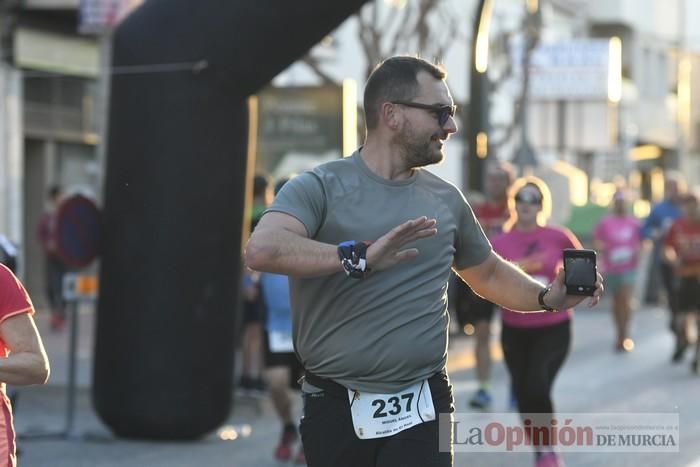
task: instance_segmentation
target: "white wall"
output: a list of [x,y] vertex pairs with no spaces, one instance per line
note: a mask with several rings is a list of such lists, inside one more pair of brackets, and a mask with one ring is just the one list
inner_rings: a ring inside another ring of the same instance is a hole
[[0,231],[16,244],[20,244],[22,236],[22,183],[23,171],[22,122],[21,85],[20,72],[0,63]]
[[700,37],[696,33],[700,20],[700,2],[695,0],[588,0],[585,2],[587,14],[593,21],[608,22],[617,22],[630,25],[634,29],[643,34],[670,41],[677,41],[684,27],[688,46],[695,50],[700,50]]

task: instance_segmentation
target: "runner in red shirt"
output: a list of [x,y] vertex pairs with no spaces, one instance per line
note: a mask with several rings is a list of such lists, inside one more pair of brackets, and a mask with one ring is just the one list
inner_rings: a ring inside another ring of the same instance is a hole
[[11,406],[6,394],[6,384],[19,385],[44,384],[49,376],[49,363],[39,334],[32,317],[34,310],[33,304],[24,287],[8,268],[0,264],[0,467],[16,467],[15,438]]
[[[478,409],[487,409],[491,406],[490,381],[491,359],[490,351],[491,331],[491,323],[495,308],[494,304],[482,298],[476,294],[461,280],[456,280],[454,285],[456,290],[455,297],[457,312],[461,325],[470,324],[474,327],[476,371],[479,386],[469,403],[470,407]],[[515,171],[512,165],[504,161],[498,161],[488,166],[486,176],[487,199],[481,203],[473,205],[473,211],[486,235],[492,238],[502,233],[502,227],[510,215],[508,204],[508,190],[515,178]]]
[[[682,205],[683,215],[672,224],[665,239],[666,256],[670,264],[674,265],[674,272],[680,280],[680,285],[677,290],[678,310],[673,322],[677,340],[676,350],[674,354],[674,362],[681,361],[688,344],[687,329],[688,315],[692,313],[696,314],[700,313],[700,196],[692,191],[683,196]],[[692,372],[700,374],[700,338],[696,342],[695,356],[692,365]],[[696,320],[700,329],[700,321]]]

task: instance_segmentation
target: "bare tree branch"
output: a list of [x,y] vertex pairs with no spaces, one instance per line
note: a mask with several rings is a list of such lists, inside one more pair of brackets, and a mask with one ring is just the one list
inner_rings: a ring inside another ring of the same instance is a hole
[[[541,14],[539,10],[535,14],[526,13],[520,26],[521,30],[525,32],[525,37],[526,41],[521,64],[521,71],[523,78],[522,84],[519,95],[513,103],[513,118],[510,125],[505,126],[505,133],[502,137],[492,141],[493,146],[497,148],[511,140],[517,128],[521,128],[524,123],[524,115],[529,93],[530,72],[529,71],[530,61],[532,54],[540,42],[541,36]],[[505,80],[506,76],[502,76],[496,87],[500,86]],[[509,60],[508,60],[510,71],[511,75],[513,70]]]
[[322,80],[323,84],[337,84],[337,80],[332,77],[322,70],[319,60],[315,57],[310,54],[307,54],[300,60],[305,64]]
[[401,29],[401,24],[400,19],[404,16],[399,14],[388,14],[387,19],[385,23],[382,28],[385,34],[385,38],[392,31],[396,31]]
[[409,35],[408,33],[409,29],[407,26],[413,10],[407,3],[404,7],[401,15],[396,15],[402,17],[398,27],[392,36],[389,41],[389,47],[387,55],[394,55],[399,52],[400,45],[405,43]]
[[[414,51],[430,58],[437,59],[443,58],[449,48],[456,40],[459,35],[459,22],[450,8],[447,0],[408,0],[400,10],[393,9],[388,11],[386,15],[381,14],[385,0],[375,0],[364,7],[356,15],[358,26],[358,39],[366,60],[366,76],[368,77],[376,64],[386,57],[410,51]],[[311,55],[307,55],[302,61],[325,82],[332,79],[322,68],[319,61]]]
[[365,12],[369,12],[370,17],[375,13],[370,9],[376,9],[376,4],[370,4],[357,15],[360,29],[359,37],[366,59],[366,67],[365,76],[369,76],[373,67],[378,61],[378,54],[379,44],[376,43],[376,39],[372,31],[372,27],[370,24],[371,18],[365,17]]
[[456,40],[459,36],[459,29],[460,23],[458,19],[453,16],[449,16],[447,20],[447,25],[446,32],[441,40],[435,42],[435,48],[434,59],[443,60],[448,49]]
[[505,31],[498,34],[490,43],[490,51],[493,58],[492,62],[496,62],[500,57],[506,65],[494,75],[492,71],[490,82],[492,92],[496,93],[502,85],[508,82],[513,76],[515,69],[513,66],[513,61],[510,56],[512,48],[512,42],[516,35],[516,31]]
[[519,97],[517,100],[513,102],[513,113],[514,117],[508,124],[504,124],[491,127],[495,130],[500,130],[504,132],[499,138],[493,138],[491,143],[496,150],[510,141],[515,133],[520,124],[520,109],[521,101]]
[[432,11],[436,4],[436,0],[420,0],[418,4],[417,14],[415,22],[414,30],[417,36],[417,50],[425,50],[429,39],[431,31],[428,22],[428,14]]

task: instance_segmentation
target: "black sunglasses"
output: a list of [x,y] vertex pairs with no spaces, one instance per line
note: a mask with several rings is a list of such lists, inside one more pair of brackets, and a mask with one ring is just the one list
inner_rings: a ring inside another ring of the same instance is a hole
[[393,101],[390,103],[397,105],[403,105],[403,106],[427,110],[434,113],[437,118],[439,124],[442,128],[446,124],[450,117],[454,117],[457,106],[455,105],[442,105],[438,104],[434,105],[425,104],[407,101]]
[[527,192],[525,193],[520,193],[516,194],[515,198],[514,198],[516,202],[525,203],[535,205],[542,205],[542,198],[536,195]]

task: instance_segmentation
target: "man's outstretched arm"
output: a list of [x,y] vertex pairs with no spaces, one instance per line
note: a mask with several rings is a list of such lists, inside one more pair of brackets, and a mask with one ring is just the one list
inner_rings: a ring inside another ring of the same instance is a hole
[[[337,245],[328,244],[309,239],[304,225],[293,216],[280,212],[273,211],[265,214],[252,234],[246,248],[246,265],[252,269],[299,277],[316,277],[343,271],[337,253]],[[373,270],[381,270],[386,269],[400,262],[417,256],[419,252],[416,248],[402,249],[404,245],[413,241],[435,235],[437,231],[435,227],[436,220],[420,217],[400,224],[372,243],[367,250],[366,257],[368,267]]]
[[[472,267],[457,271],[458,275],[470,285],[475,292],[490,301],[506,308],[517,311],[539,311],[543,307],[539,304],[538,297],[539,293],[546,284],[537,281],[513,264],[505,260],[493,251],[482,263]],[[584,296],[567,295],[563,270],[560,270],[552,284],[551,290],[544,297],[545,304],[549,307],[559,310],[574,307],[584,300]],[[596,306],[603,292],[602,277],[599,273],[594,296],[589,299],[589,307]]]

